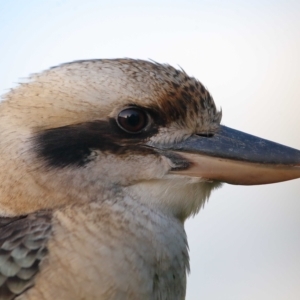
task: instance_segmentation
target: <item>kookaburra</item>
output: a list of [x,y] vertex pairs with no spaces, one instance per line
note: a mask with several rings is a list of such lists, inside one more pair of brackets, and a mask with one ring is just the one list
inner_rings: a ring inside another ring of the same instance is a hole
[[58,300],[181,300],[185,298],[186,278],[189,262],[184,222],[190,216],[197,213],[212,191],[223,182],[246,185],[270,183],[300,178],[300,151],[276,144],[220,125],[221,117],[210,94],[199,81],[170,66],[142,60],[116,59],[112,60],[90,60],[67,63],[33,76],[27,81],[5,95],[0,105],[0,299]]

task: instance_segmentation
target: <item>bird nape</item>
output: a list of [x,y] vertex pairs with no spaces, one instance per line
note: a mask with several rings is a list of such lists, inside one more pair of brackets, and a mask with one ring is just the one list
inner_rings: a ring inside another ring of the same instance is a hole
[[197,213],[212,191],[223,182],[246,185],[270,183],[300,178],[300,151],[240,132],[221,125],[221,112],[217,110],[211,95],[198,80],[168,65],[148,61],[127,59],[78,61],[64,64],[33,76],[5,95],[0,107],[0,299],[44,300],[61,299],[110,299],[181,300],[185,298],[186,278],[189,262],[184,222],[189,216]]

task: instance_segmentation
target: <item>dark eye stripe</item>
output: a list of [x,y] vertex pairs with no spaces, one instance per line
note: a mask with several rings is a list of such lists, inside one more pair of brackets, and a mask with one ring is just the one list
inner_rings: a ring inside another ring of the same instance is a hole
[[92,160],[91,155],[92,150],[99,150],[106,153],[112,153],[117,155],[138,154],[153,154],[154,151],[142,146],[145,140],[158,132],[158,128],[154,126],[147,131],[143,131],[138,134],[134,134],[126,132],[120,128],[115,119],[101,120],[48,129],[34,134],[33,143],[34,150],[38,158],[44,161],[45,165],[49,167],[58,167],[62,168],[70,166],[81,167],[87,164]]

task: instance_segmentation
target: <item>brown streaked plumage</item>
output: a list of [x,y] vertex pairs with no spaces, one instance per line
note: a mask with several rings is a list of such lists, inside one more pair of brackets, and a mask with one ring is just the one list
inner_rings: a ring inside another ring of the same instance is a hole
[[[221,112],[217,111],[212,97],[199,81],[170,66],[141,60],[117,59],[79,61],[62,65],[32,76],[28,81],[5,95],[0,109],[0,300],[98,299],[105,300],[127,299],[180,300],[185,299],[186,273],[189,268],[187,242],[184,230],[184,220],[199,210],[214,188],[220,185],[219,180],[237,184],[258,184],[299,178],[300,155],[298,151],[238,133],[220,125]],[[241,162],[252,166],[240,176]],[[244,146],[251,139],[251,150]]]
[[34,276],[38,273],[40,261],[46,256],[47,252],[47,246],[46,246],[51,234],[51,213],[47,212],[38,212],[26,216],[22,216],[15,218],[0,218],[1,225],[0,226],[0,299],[14,299],[18,295],[23,293],[34,284]]

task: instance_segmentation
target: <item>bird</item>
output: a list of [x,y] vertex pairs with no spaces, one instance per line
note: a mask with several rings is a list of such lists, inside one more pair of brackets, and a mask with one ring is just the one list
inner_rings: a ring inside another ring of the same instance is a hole
[[61,299],[140,300],[184,300],[186,292],[186,277],[189,270],[188,242],[184,227],[185,220],[199,211],[213,191],[225,183],[247,185],[274,183],[300,177],[300,151],[235,130],[221,124],[222,111],[217,109],[212,97],[204,85],[181,69],[152,61],[127,59],[92,59],[65,63],[33,75],[4,95],[0,107],[0,299],[37,300]]

